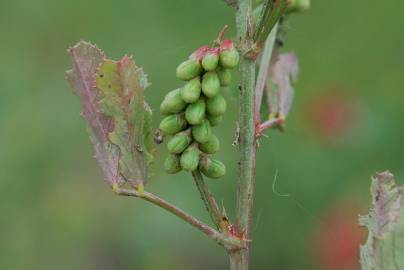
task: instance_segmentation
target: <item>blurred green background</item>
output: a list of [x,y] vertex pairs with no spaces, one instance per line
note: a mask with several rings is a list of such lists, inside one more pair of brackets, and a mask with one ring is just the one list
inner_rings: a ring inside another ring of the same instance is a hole
[[[224,24],[230,24],[230,35],[235,33],[233,10],[219,0],[144,0],[100,1],[0,0],[0,98],[0,269],[143,269],[227,269],[227,257],[222,249],[195,229],[157,208],[139,200],[114,196],[103,179],[99,168],[92,156],[92,148],[85,130],[85,123],[79,115],[80,105],[64,78],[64,71],[72,66],[65,49],[81,39],[94,41],[112,58],[118,59],[126,53],[133,54],[137,62],[149,75],[152,85],[147,91],[148,100],[155,112],[155,124],[160,118],[157,109],[164,93],[182,84],[175,77],[175,67],[196,48],[211,41]],[[357,214],[366,212],[368,208],[370,175],[389,168],[399,180],[404,178],[403,126],[404,24],[403,19],[404,1],[351,1],[313,0],[311,11],[288,20],[285,51],[294,50],[299,55],[301,70],[294,106],[288,120],[286,133],[271,131],[262,139],[258,155],[253,252],[253,269],[357,269],[357,246],[363,236],[356,223]],[[237,88],[234,84],[227,92],[230,108],[222,125],[215,129],[222,141],[222,149],[218,156],[228,166],[228,175],[221,181],[208,181],[219,201],[223,201],[233,218],[238,151],[232,145],[238,103],[231,93]],[[209,222],[190,175],[183,173],[173,176],[165,175],[161,166],[166,147],[160,146],[148,188]],[[275,189],[272,184],[277,173]]]

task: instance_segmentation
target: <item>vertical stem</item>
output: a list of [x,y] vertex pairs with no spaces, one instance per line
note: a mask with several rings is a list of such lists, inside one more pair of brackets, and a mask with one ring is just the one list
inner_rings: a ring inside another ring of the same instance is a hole
[[[241,156],[239,166],[240,171],[238,183],[237,206],[236,212],[237,216],[237,230],[244,234],[245,238],[251,239],[251,234],[252,214],[255,173],[256,146],[255,133],[255,129],[257,121],[255,117],[255,70],[256,62],[248,57],[245,53],[253,44],[251,24],[252,22],[252,0],[239,0],[239,4],[236,17],[238,36],[240,43],[240,49],[242,53],[240,61],[240,99],[239,124],[240,128],[239,147]],[[249,270],[249,265],[250,243],[247,248],[230,254],[230,264],[232,270]]]

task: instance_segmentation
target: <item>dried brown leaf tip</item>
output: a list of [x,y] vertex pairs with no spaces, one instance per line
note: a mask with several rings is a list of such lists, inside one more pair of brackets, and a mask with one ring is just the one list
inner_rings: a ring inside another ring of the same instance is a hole
[[397,254],[402,254],[404,247],[404,206],[403,195],[404,187],[397,185],[393,175],[389,171],[378,173],[372,180],[371,190],[372,198],[372,207],[368,215],[360,217],[360,224],[367,227],[369,232],[367,241],[365,245],[361,246],[361,265],[363,270],[400,269],[404,268],[404,258]]
[[125,56],[119,61],[107,60],[104,53],[95,46],[86,42],[81,42],[68,50],[73,60],[73,69],[67,71],[67,78],[75,92],[80,98],[82,104],[83,116],[87,121],[90,138],[94,145],[95,151],[95,156],[99,163],[106,179],[111,186],[121,186],[126,182],[141,190],[147,178],[147,166],[152,160],[153,137],[151,131],[151,111],[144,99],[144,90],[148,85],[147,78],[142,69],[138,68],[131,57]]

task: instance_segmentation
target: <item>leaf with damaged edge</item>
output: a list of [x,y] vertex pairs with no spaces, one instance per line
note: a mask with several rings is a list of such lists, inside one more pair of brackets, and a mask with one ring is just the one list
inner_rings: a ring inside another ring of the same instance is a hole
[[104,53],[95,46],[86,42],[82,41],[68,50],[73,60],[73,69],[66,71],[66,77],[75,93],[80,97],[82,106],[82,116],[87,120],[90,137],[95,149],[95,156],[99,163],[106,179],[111,186],[122,183],[122,179],[119,174],[118,166],[119,156],[119,149],[108,141],[108,134],[115,128],[112,119],[102,114],[99,107],[98,103],[100,96],[94,85],[97,67],[101,64],[105,57]]
[[404,258],[402,255],[404,252],[404,205],[403,196],[404,186],[397,186],[394,177],[389,171],[378,173],[372,180],[371,190],[372,198],[372,208],[367,216],[360,216],[360,224],[367,227],[369,232],[367,242],[360,247],[361,259],[361,266],[363,270],[389,270],[404,269]]
[[90,137],[95,149],[95,155],[109,184],[114,187],[121,186],[127,181],[141,189],[147,177],[147,165],[152,161],[153,143],[153,137],[151,127],[151,110],[144,100],[144,89],[148,86],[147,77],[140,68],[136,67],[132,59],[126,56],[118,62],[106,59],[104,53],[95,46],[87,42],[81,42],[69,49],[74,65],[72,70],[67,71],[67,78],[75,92],[81,98],[83,117],[87,120]]
[[151,128],[150,124],[151,110],[144,100],[144,90],[148,85],[147,78],[142,69],[137,67],[131,57],[125,56],[119,61],[115,61],[106,59],[99,67],[97,71],[96,82],[97,89],[99,89],[102,97],[99,103],[102,112],[112,118],[114,122],[114,130],[110,132],[108,137],[111,142],[119,147],[120,153],[119,169],[124,178],[139,189],[142,189],[147,177],[147,165],[150,161],[151,155],[150,142]]
[[271,116],[278,116],[284,118],[288,115],[290,109],[293,101],[294,93],[294,84],[297,79],[298,73],[299,72],[298,65],[298,61],[296,55],[293,53],[288,53],[284,54],[280,54],[278,59],[271,68],[268,81],[266,87],[266,91],[268,110],[268,114]]

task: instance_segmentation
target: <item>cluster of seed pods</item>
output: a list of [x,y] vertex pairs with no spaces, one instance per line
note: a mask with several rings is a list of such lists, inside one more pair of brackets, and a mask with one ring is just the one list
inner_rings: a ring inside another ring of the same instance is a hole
[[225,165],[220,161],[209,157],[219,150],[220,143],[218,138],[213,133],[211,127],[216,126],[221,122],[226,109],[226,101],[221,92],[221,87],[230,85],[231,78],[231,70],[238,65],[239,55],[231,40],[223,40],[219,46],[213,48],[205,46],[198,49],[185,61],[180,64],[176,70],[177,78],[186,82],[183,87],[170,91],[161,103],[160,110],[164,117],[161,122],[159,128],[164,135],[173,135],[167,142],[167,147],[170,154],[166,159],[164,165],[167,173],[173,174],[182,170],[191,172],[199,169],[203,174],[210,178],[220,178],[226,173]]

